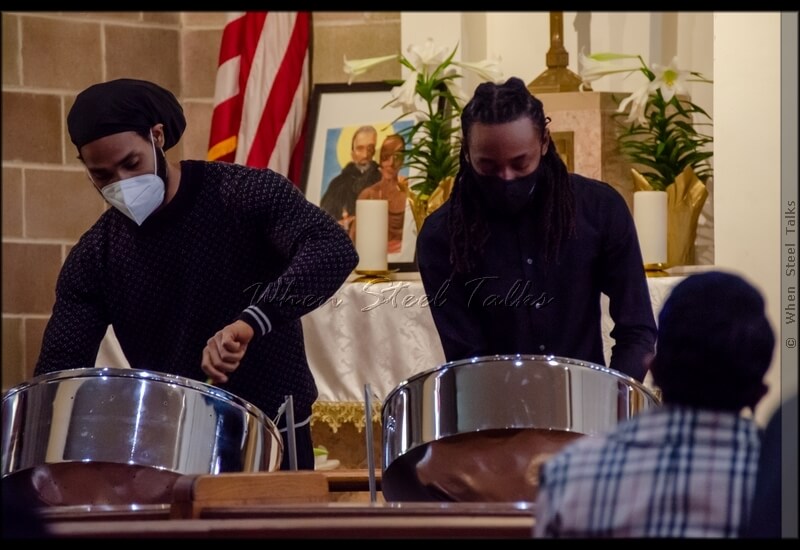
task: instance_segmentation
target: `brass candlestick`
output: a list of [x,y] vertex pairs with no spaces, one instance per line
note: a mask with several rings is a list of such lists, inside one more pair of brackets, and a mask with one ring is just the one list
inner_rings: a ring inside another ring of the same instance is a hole
[[391,281],[390,275],[398,271],[398,269],[374,270],[362,270],[356,269],[355,272],[359,276],[352,282],[387,282]]
[[[550,48],[546,56],[547,69],[527,86],[532,94],[556,92],[569,92],[578,91],[582,80],[579,76],[567,68],[569,60],[569,55],[563,45],[563,12],[550,12],[550,37],[551,41]],[[592,91],[587,83],[583,90]]]

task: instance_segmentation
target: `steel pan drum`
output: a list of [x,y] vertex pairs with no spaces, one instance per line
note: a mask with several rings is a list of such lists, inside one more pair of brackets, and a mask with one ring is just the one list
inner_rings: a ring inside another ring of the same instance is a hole
[[283,450],[282,440],[274,423],[255,406],[219,388],[177,376],[125,368],[89,368],[58,371],[37,377],[6,392],[2,400],[2,487],[44,505],[113,505],[165,503],[171,500],[172,485],[180,475],[272,471],[280,466]]
[[653,392],[632,378],[604,366],[562,357],[534,356],[491,356],[451,362],[411,377],[391,391],[382,407],[382,490],[386,501],[533,501],[538,487],[538,469],[542,462],[574,439],[606,431],[641,411],[661,404]]

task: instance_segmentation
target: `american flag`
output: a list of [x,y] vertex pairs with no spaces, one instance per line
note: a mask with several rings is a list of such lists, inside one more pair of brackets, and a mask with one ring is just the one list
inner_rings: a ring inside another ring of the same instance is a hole
[[215,95],[207,160],[220,160],[258,167],[267,167],[286,176],[298,185],[300,180],[304,146],[304,128],[310,84],[309,66],[310,16],[309,12],[238,12],[229,14],[222,36],[216,80]]

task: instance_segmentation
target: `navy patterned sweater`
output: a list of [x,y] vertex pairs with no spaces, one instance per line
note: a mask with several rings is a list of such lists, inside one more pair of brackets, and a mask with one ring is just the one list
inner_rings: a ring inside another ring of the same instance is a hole
[[254,404],[273,419],[286,395],[292,395],[297,420],[307,418],[318,392],[306,358],[300,317],[320,306],[335,293],[358,263],[358,256],[347,234],[328,214],[307,200],[288,179],[273,171],[220,162],[181,161],[181,184],[173,200],[138,226],[113,208],[105,212],[70,251],[57,281],[55,305],[44,335],[35,375],[63,369],[93,367],[100,344],[109,324],[113,326],[122,350],[133,368],[167,373],[204,381],[200,357],[208,339],[224,326],[239,318],[249,322],[256,332],[239,367],[221,387]]

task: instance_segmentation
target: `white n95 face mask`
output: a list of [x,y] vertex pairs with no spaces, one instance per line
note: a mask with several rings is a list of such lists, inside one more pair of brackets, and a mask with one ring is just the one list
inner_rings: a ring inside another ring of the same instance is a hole
[[157,164],[155,147],[151,132],[151,143],[153,143],[154,165],[154,173],[140,175],[115,182],[103,188],[101,192],[104,197],[110,204],[139,225],[163,203],[165,192],[165,183],[157,174]]

